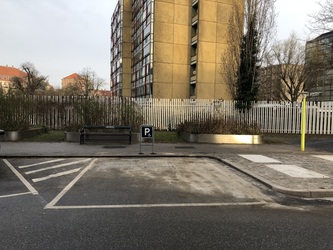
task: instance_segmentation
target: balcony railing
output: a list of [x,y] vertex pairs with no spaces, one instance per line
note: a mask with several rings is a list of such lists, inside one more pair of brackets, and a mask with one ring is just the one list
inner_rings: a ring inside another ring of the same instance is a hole
[[198,21],[198,14],[196,14],[196,15],[192,17],[192,25],[196,24]]

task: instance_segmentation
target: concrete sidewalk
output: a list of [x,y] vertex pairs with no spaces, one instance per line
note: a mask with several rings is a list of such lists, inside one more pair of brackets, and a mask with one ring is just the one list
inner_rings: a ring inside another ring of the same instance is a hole
[[295,196],[312,198],[329,197],[333,197],[333,154],[332,152],[314,148],[306,148],[306,152],[301,152],[298,145],[271,144],[253,145],[226,145],[204,144],[193,144],[185,143],[181,144],[155,143],[154,148],[154,154],[151,154],[153,148],[150,146],[141,147],[144,154],[139,154],[140,150],[140,144],[125,145],[119,144],[105,145],[94,145],[64,142],[55,143],[17,142],[1,142],[0,158],[23,157],[158,157],[162,156],[175,157],[206,157],[213,158],[226,164],[252,177],[271,188],[279,192]]

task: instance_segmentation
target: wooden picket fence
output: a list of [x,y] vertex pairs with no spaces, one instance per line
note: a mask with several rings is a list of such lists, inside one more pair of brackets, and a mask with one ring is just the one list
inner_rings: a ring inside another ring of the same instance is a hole
[[[301,103],[297,102],[292,103],[288,102],[257,102],[252,104],[252,108],[248,111],[242,112],[237,109],[235,101],[211,100],[171,99],[159,99],[96,97],[50,96],[27,96],[15,99],[15,110],[8,106],[12,97],[1,96],[0,100],[6,98],[6,102],[0,102],[0,120],[5,118],[4,114],[10,112],[11,117],[28,117],[30,125],[43,125],[51,129],[61,130],[84,124],[115,125],[133,125],[137,127],[142,124],[148,124],[153,125],[156,129],[167,130],[174,129],[182,122],[197,119],[203,119],[221,117],[225,119],[245,119],[260,125],[262,133],[284,133],[297,134],[301,132]],[[307,134],[333,134],[333,102],[307,102]],[[20,106],[17,102],[22,102]]]

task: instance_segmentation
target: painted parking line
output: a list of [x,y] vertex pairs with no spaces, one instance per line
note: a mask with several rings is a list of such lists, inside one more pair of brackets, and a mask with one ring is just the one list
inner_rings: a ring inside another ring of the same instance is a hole
[[120,205],[91,205],[83,206],[85,205],[79,206],[75,205],[71,206],[57,206],[52,204],[48,204],[44,209],[99,209],[103,208],[114,209],[118,209],[139,208],[148,208],[179,207],[207,207],[228,206],[245,206],[264,205],[268,203],[264,201],[259,201],[257,202],[239,202],[211,203],[186,203],[164,204],[142,204]]
[[98,159],[93,159],[89,164],[89,165],[84,168],[75,178],[75,179],[70,182],[53,200],[45,206],[45,209],[53,207],[75,184],[86,172],[92,168],[97,160]]
[[330,161],[333,161],[333,155],[312,155],[315,157]]
[[67,166],[73,165],[81,163],[90,161],[92,159],[90,158],[86,159],[73,162],[65,163],[66,164],[61,164],[57,165],[44,168],[42,168],[35,170],[25,172],[25,174],[29,175],[30,174],[36,173],[49,170],[60,168]]
[[36,189],[19,173],[12,165],[8,160],[4,159],[3,160],[4,162],[12,171],[21,181],[28,189],[33,195],[38,195],[38,193]]
[[0,199],[3,198],[15,197],[20,196],[27,195],[31,195],[31,192],[25,192],[21,193],[12,194],[8,195],[4,195],[0,196]]
[[18,166],[18,168],[22,169],[32,167],[46,164],[53,163],[65,160],[66,159],[54,159],[56,160],[52,160],[41,162],[36,163],[27,165]]
[[319,173],[294,165],[290,165],[276,164],[272,165],[274,164],[270,165],[265,165],[268,167],[275,170],[285,174],[292,177],[301,178],[329,178],[329,177]]
[[44,177],[39,178],[35,178],[31,180],[36,183],[37,182],[39,182],[53,178],[59,177],[72,174],[77,172],[80,171],[81,168],[77,168],[72,170],[66,171],[65,171],[54,174],[49,175]]
[[246,159],[256,163],[281,163],[281,162],[277,160],[263,155],[255,154],[241,154],[243,155],[238,155]]

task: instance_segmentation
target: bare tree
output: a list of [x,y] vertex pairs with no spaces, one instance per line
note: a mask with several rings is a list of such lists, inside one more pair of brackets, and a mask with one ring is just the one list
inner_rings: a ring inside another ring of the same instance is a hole
[[239,69],[240,63],[241,44],[244,32],[244,11],[242,7],[235,3],[233,10],[232,15],[230,16],[228,28],[228,39],[226,51],[222,56],[222,63],[221,70],[222,78],[227,85],[227,89],[232,99],[236,99],[237,81],[237,74]]
[[317,12],[309,15],[310,18],[309,27],[312,32],[319,33],[330,31],[333,29],[333,1],[331,0],[322,0],[316,3],[320,6],[320,10]]
[[277,79],[275,89],[279,94],[282,100],[287,101],[297,101],[301,95],[304,89],[304,82],[307,75],[306,74],[304,65],[305,61],[305,50],[304,46],[300,41],[295,33],[292,33],[287,40],[280,41],[276,42],[272,47],[270,55],[270,67],[274,67],[274,78]]
[[[245,20],[244,24],[245,32],[251,27],[253,21],[254,22],[254,26],[258,34],[258,44],[259,52],[257,61],[261,63],[265,63],[265,59],[269,49],[273,42],[276,35],[276,21],[277,15],[275,11],[275,6],[276,0],[245,0]],[[248,42],[253,43],[253,40]]]
[[95,95],[99,88],[105,84],[105,82],[102,78],[98,77],[95,71],[94,71],[90,68],[85,68],[77,75],[79,75],[72,84],[65,89],[64,92],[67,95],[76,95],[91,96]]
[[[229,21],[228,36],[228,49],[226,54],[222,56],[222,66],[221,71],[225,82],[228,86],[229,93],[235,100],[237,91],[237,81],[239,72],[241,49],[246,50],[246,54],[250,55],[253,54],[252,49],[253,49],[254,39],[256,39],[257,46],[256,51],[257,55],[254,64],[258,66],[262,64],[267,64],[266,62],[267,54],[276,33],[276,19],[275,4],[276,0],[245,0],[245,5],[244,9],[236,4]],[[245,46],[242,47],[243,35],[252,32],[248,32],[250,28],[255,30],[256,37],[247,37]],[[254,85],[252,81],[251,85]]]
[[11,78],[11,84],[12,82],[14,88],[18,90],[20,92],[24,94],[30,95],[34,94],[37,90],[45,90],[46,87],[48,83],[47,82],[47,77],[40,75],[39,74],[39,73],[33,64],[29,62],[28,62],[21,64],[21,68],[24,73],[24,75],[20,76],[16,76]]

